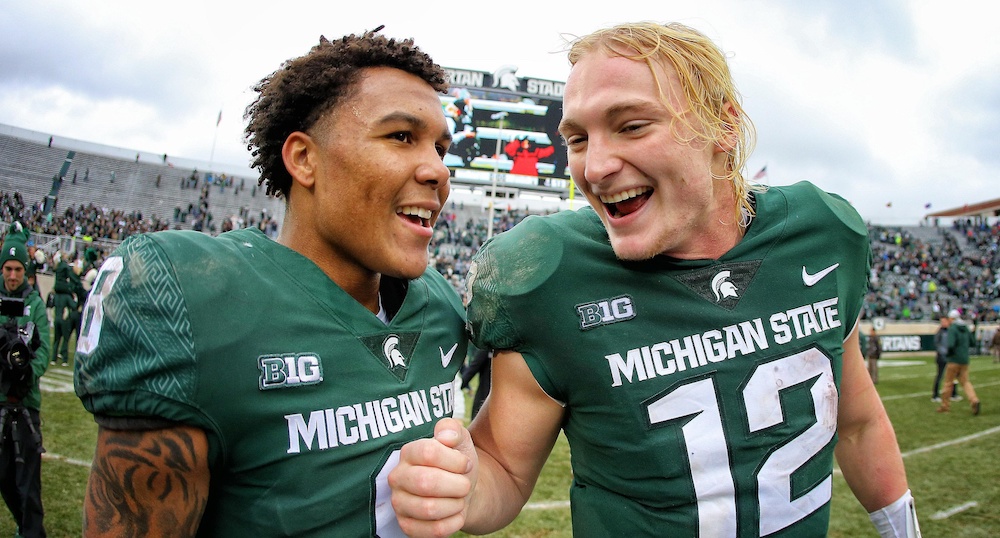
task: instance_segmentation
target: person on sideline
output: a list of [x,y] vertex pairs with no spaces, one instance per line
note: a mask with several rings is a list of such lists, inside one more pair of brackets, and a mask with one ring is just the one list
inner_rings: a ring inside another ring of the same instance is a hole
[[[944,374],[947,363],[946,359],[948,348],[948,328],[951,321],[949,317],[944,316],[939,319],[939,327],[934,336],[936,373],[935,379],[932,392],[932,402],[940,402],[940,387]],[[953,390],[951,399],[956,400],[960,399],[958,392],[958,385],[953,383]]]
[[85,536],[310,536],[402,536],[392,510],[386,478],[405,442],[432,435],[435,420],[452,415],[455,378],[467,349],[463,304],[451,285],[428,264],[428,243],[450,190],[449,172],[442,159],[451,141],[438,96],[445,88],[445,71],[409,40],[388,39],[377,30],[318,43],[306,55],[288,60],[254,87],[257,97],[246,110],[246,137],[263,187],[286,200],[286,217],[276,242],[254,227],[212,237],[189,231],[166,231],[130,237],[103,263],[88,300],[75,363],[76,393],[99,424],[97,447],[83,505]]
[[973,337],[969,328],[962,318],[959,310],[953,309],[948,314],[946,367],[944,381],[944,389],[941,395],[941,404],[936,412],[945,413],[950,411],[950,404],[952,397],[952,388],[956,380],[961,384],[969,401],[973,415],[979,415],[981,410],[981,403],[969,378],[970,348]]
[[463,391],[470,390],[470,384],[473,378],[478,377],[478,384],[472,400],[471,419],[475,418],[489,394],[490,390],[490,365],[492,358],[492,351],[484,349],[475,349],[473,353],[473,357],[461,373],[461,388]]
[[527,219],[482,247],[468,276],[468,324],[475,346],[495,349],[491,394],[468,432],[455,420],[438,421],[434,437],[407,444],[389,481],[402,530],[414,536],[444,536],[459,529],[478,535],[506,526],[524,506],[561,429],[569,440],[572,460],[571,510],[574,536],[821,536],[828,532],[834,455],[847,482],[882,536],[918,536],[916,516],[895,434],[865,366],[857,329],[871,261],[866,224],[846,201],[806,183],[768,189],[748,186],[742,174],[752,141],[752,126],[741,105],[723,54],[706,36],[682,24],[636,23],[601,30],[573,42],[560,131],[568,146],[569,168],[592,207]]
[[866,356],[868,371],[873,383],[878,384],[878,362],[880,358],[882,350],[880,340],[875,329],[871,328],[866,344]]
[[1000,326],[994,332],[992,338],[990,347],[993,355],[993,363],[1000,363]]
[[75,275],[66,254],[58,250],[53,256],[53,264],[55,264],[53,290],[54,295],[53,312],[53,322],[54,336],[52,365],[59,364],[63,366],[68,366],[69,342],[77,307],[77,298],[74,293],[74,285]]
[[[23,368],[14,369],[4,366],[0,380],[2,419],[0,425],[0,491],[17,527],[17,535],[27,538],[45,537],[41,474],[44,449],[41,434],[41,402],[40,379],[47,370],[51,351],[49,319],[45,304],[38,291],[27,282],[26,273],[30,261],[27,245],[29,233],[19,221],[10,226],[0,249],[0,268],[2,268],[3,286],[0,290],[0,320],[2,344],[6,362],[10,356],[23,357],[20,361],[14,359],[10,364],[21,364]],[[27,347],[15,352],[11,339],[27,339]]]

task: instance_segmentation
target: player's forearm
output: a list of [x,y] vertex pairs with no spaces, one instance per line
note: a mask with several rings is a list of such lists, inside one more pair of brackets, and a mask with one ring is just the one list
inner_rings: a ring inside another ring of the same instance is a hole
[[530,496],[534,483],[528,483],[515,477],[490,455],[479,449],[479,472],[476,485],[469,498],[469,504],[463,531],[473,534],[483,534],[496,531],[506,526],[514,520]]
[[837,459],[846,481],[854,494],[865,509],[870,512],[886,507],[901,497],[908,489],[905,470],[894,432],[888,417],[883,414],[879,419],[853,431],[840,433],[840,439],[835,451]]

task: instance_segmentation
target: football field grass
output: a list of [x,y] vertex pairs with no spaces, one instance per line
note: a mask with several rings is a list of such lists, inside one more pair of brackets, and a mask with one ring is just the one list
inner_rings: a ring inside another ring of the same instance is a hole
[[[937,404],[929,401],[935,370],[932,357],[904,357],[883,358],[878,389],[894,425],[925,537],[1000,537],[1000,366],[987,357],[973,357],[970,376],[983,403],[981,416],[971,416],[967,400],[953,403],[951,414],[935,414]],[[73,394],[71,368],[52,366],[43,378],[42,430],[46,452],[43,462],[43,500],[49,537],[80,536],[82,498],[96,439],[96,425]],[[568,537],[572,535],[568,498],[571,476],[569,448],[561,436],[526,508],[514,523],[491,537]],[[835,470],[830,537],[877,537],[864,509],[855,500],[839,472]],[[4,509],[0,515],[0,538],[15,535],[11,515]],[[665,528],[663,536],[675,535]]]

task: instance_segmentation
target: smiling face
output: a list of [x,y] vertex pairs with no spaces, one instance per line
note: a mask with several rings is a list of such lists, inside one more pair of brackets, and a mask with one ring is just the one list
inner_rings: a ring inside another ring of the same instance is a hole
[[723,144],[703,142],[686,123],[695,121],[689,112],[675,71],[654,61],[653,65],[670,105],[664,103],[650,67],[645,62],[632,60],[597,49],[583,56],[572,68],[565,87],[564,114],[560,130],[567,143],[571,174],[603,221],[616,254],[620,259],[639,260],[662,254],[685,259],[717,258],[738,242],[742,233],[734,221],[735,201],[731,182],[712,178],[724,173],[727,147]]
[[311,258],[336,282],[350,292],[353,285],[374,279],[380,274],[409,279],[418,278],[428,266],[428,247],[434,225],[450,191],[449,171],[441,161],[451,140],[437,92],[422,79],[398,69],[379,67],[366,69],[352,91],[307,133],[293,133],[285,143],[283,156],[294,181],[289,203],[295,217],[291,233],[281,241]]

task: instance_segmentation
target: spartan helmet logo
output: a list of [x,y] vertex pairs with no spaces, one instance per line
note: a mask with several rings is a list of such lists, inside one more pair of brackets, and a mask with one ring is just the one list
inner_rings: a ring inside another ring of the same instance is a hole
[[712,280],[712,290],[718,303],[724,298],[732,297],[733,298],[738,298],[737,288],[733,283],[729,281],[731,274],[730,270],[725,270],[718,273]]
[[517,92],[519,90],[520,82],[516,75],[517,67],[510,65],[503,65],[493,73],[493,82],[492,87],[506,88],[513,92]]
[[396,335],[389,335],[385,340],[383,344],[383,353],[389,363],[390,368],[400,367],[406,367],[405,359],[398,348],[399,344],[399,337]]

